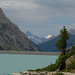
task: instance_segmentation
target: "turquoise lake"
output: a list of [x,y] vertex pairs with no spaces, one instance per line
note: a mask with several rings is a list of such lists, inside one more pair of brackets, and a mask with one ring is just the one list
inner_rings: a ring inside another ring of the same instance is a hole
[[5,75],[9,74],[12,75],[12,73],[18,73],[20,71],[25,71],[29,69],[33,69],[42,68],[47,66],[51,64],[51,63],[55,63],[55,62],[58,57],[59,56],[53,55],[22,55],[8,54],[0,54],[0,75],[6,74]]

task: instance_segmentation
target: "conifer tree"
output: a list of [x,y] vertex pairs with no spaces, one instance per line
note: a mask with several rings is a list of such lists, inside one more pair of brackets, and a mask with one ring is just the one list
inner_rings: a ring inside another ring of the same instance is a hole
[[60,30],[59,39],[58,41],[57,39],[56,46],[57,47],[59,51],[61,51],[64,56],[66,52],[67,42],[68,39],[69,41],[69,34],[66,28],[65,27],[65,26],[62,27],[64,28]]

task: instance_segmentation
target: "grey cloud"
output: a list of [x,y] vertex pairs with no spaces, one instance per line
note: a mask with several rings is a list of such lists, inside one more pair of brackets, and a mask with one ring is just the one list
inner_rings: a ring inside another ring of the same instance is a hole
[[[9,0],[5,0],[1,2],[5,3],[9,3],[5,5],[10,9],[7,10],[13,10],[16,14],[15,16],[19,16],[17,14],[23,14],[20,16],[21,15],[19,15],[22,20],[21,16],[22,18],[23,17],[28,20],[28,19],[31,20],[44,20],[51,17],[65,17],[63,16],[67,17],[66,16],[74,17],[75,9],[75,1],[73,0],[15,0],[11,1]],[[8,9],[5,7],[3,7],[3,9]],[[18,11],[19,9],[19,13]]]
[[[60,17],[60,16],[70,16],[71,15],[71,16],[74,16],[74,13],[75,13],[75,0],[41,0],[41,1],[40,0],[36,2],[37,3],[45,8],[48,9],[44,11],[48,11],[49,13],[46,13],[50,15],[51,17],[57,17],[57,16]],[[53,14],[51,14],[52,12]],[[50,13],[50,14],[49,14]],[[50,14],[51,14],[51,15]],[[52,15],[52,16],[51,15]],[[53,16],[54,15],[54,16]]]
[[[14,23],[19,24],[19,25],[21,28],[21,29],[25,30],[24,29],[23,27],[26,26],[27,28],[32,30],[33,32],[34,30],[34,29],[38,31],[37,27],[40,28],[42,28],[38,30],[41,32],[41,29],[44,33],[45,29],[48,30],[45,32],[48,32],[49,31],[50,33],[50,28],[55,30],[59,30],[61,28],[62,24],[60,26],[56,25],[56,23],[54,26],[54,20],[58,22],[55,22],[58,24],[63,22],[66,20],[62,21],[62,20],[66,18],[67,16],[68,18],[66,19],[70,18],[75,17],[75,0],[11,0],[13,1],[9,0],[0,0],[0,7],[2,7],[2,8],[9,19],[11,19]],[[70,24],[69,29],[71,26]],[[57,29],[55,29],[56,27],[57,26]],[[73,27],[75,26],[73,25],[72,25]],[[62,18],[63,18],[63,19],[59,19]],[[64,23],[67,24],[69,23]],[[41,27],[43,26],[44,28]],[[24,26],[21,26],[22,25]]]

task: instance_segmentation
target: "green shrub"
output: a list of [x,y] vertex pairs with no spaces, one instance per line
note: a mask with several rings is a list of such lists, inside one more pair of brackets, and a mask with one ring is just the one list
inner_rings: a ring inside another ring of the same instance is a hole
[[47,71],[53,71],[57,70],[57,66],[54,64],[52,64],[48,66],[45,68]]
[[35,71],[31,69],[29,70],[26,71]]
[[40,69],[36,69],[35,71],[54,71],[58,69],[57,65],[53,64],[50,65],[44,68]]
[[37,69],[34,71],[40,71],[42,69]]

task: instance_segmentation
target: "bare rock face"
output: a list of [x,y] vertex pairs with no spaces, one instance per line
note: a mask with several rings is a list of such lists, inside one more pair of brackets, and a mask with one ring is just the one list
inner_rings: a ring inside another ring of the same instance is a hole
[[0,9],[0,50],[19,50],[19,51],[23,50],[28,51],[39,51],[40,50],[32,41],[27,38],[23,32],[21,32],[17,25],[13,23],[6,17],[1,8]]
[[75,60],[75,55],[72,55],[71,57],[67,59],[65,63],[66,63],[66,67],[67,66],[72,62]]

